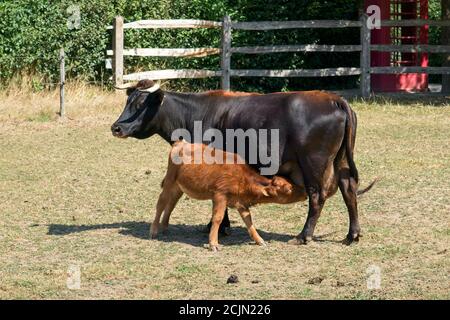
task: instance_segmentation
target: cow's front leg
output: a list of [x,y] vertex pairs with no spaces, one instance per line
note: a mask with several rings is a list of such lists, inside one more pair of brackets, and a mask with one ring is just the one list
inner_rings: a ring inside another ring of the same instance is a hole
[[307,242],[311,241],[313,237],[314,230],[321,212],[325,202],[324,196],[323,198],[319,189],[313,188],[308,188],[309,200],[309,207],[307,219],[303,229],[299,235],[289,241],[289,243],[294,244],[307,244]]
[[[227,236],[231,234],[231,227],[229,218],[228,213],[228,208],[226,208],[225,212],[224,217],[219,227],[219,232],[221,235],[225,235]],[[212,220],[211,220],[206,227],[205,232],[209,232],[211,230]]]

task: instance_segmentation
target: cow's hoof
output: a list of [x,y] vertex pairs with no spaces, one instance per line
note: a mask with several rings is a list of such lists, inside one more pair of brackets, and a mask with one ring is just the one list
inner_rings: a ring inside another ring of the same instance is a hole
[[158,233],[159,230],[156,228],[150,228],[149,233],[150,240],[151,239],[155,239],[157,237]]
[[352,234],[349,233],[343,241],[342,239],[342,244],[347,245],[347,246],[352,244],[353,243],[358,243],[360,238],[362,235],[358,233]]
[[288,241],[288,244],[297,245],[306,245],[310,240],[311,242],[312,238],[302,237],[303,236],[299,237],[298,236]]

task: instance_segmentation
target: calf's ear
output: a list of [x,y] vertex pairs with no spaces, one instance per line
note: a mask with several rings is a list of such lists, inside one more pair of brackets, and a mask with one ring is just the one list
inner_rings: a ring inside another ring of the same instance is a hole
[[265,187],[261,188],[262,194],[267,197],[274,197],[278,196],[278,194],[275,187],[270,186]]

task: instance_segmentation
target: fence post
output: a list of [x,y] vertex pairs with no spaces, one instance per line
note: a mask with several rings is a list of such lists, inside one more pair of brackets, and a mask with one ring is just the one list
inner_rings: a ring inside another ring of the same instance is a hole
[[361,93],[362,97],[366,98],[370,96],[371,88],[371,77],[370,70],[371,64],[370,57],[371,53],[370,49],[371,39],[371,31],[368,27],[367,22],[368,18],[367,15],[363,14],[360,20],[362,24],[361,29],[360,35],[361,39],[361,47],[360,62],[361,76],[360,85]]
[[64,48],[61,48],[60,51],[59,55],[60,65],[60,111],[59,113],[61,118],[64,118],[65,114],[64,98],[64,94],[65,74],[65,60]]
[[115,86],[123,84],[123,59],[124,37],[123,26],[124,22],[123,17],[119,16],[114,18],[113,27],[113,39],[112,43],[113,55],[113,64],[114,84]]
[[230,72],[231,50],[231,18],[227,15],[223,18],[222,25],[222,30],[221,53],[221,73],[222,71],[221,80],[221,87],[223,90],[230,91]]

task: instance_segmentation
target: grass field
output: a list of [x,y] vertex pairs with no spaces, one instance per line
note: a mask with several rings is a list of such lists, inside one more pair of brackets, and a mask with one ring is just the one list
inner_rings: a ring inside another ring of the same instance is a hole
[[[214,254],[203,248],[208,236],[198,230],[210,219],[210,203],[182,198],[172,217],[169,233],[156,240],[148,240],[148,233],[166,164],[169,147],[157,136],[144,141],[114,139],[108,129],[121,111],[124,100],[123,94],[110,94],[87,88],[75,88],[67,92],[67,120],[59,121],[56,116],[57,94],[29,94],[18,91],[0,95],[0,298],[90,299],[94,298],[205,299],[233,298],[268,299],[350,298],[357,299],[450,298],[450,108],[448,101],[408,101],[400,103],[391,101],[351,102],[359,117],[356,152],[356,159],[363,187],[376,176],[383,178],[373,190],[360,199],[359,208],[363,237],[359,244],[347,247],[340,244],[348,229],[347,212],[339,194],[328,201],[316,229],[317,240],[306,246],[291,246],[286,242],[301,230],[306,217],[307,204],[258,206],[253,210],[256,226],[268,244],[267,249],[252,245],[238,213],[230,210],[233,235],[221,238],[222,250]],[[68,269],[74,266],[82,271],[80,289],[67,289]],[[381,288],[372,290],[367,288],[375,268],[380,270]],[[238,284],[225,284],[231,273],[239,276]]]

